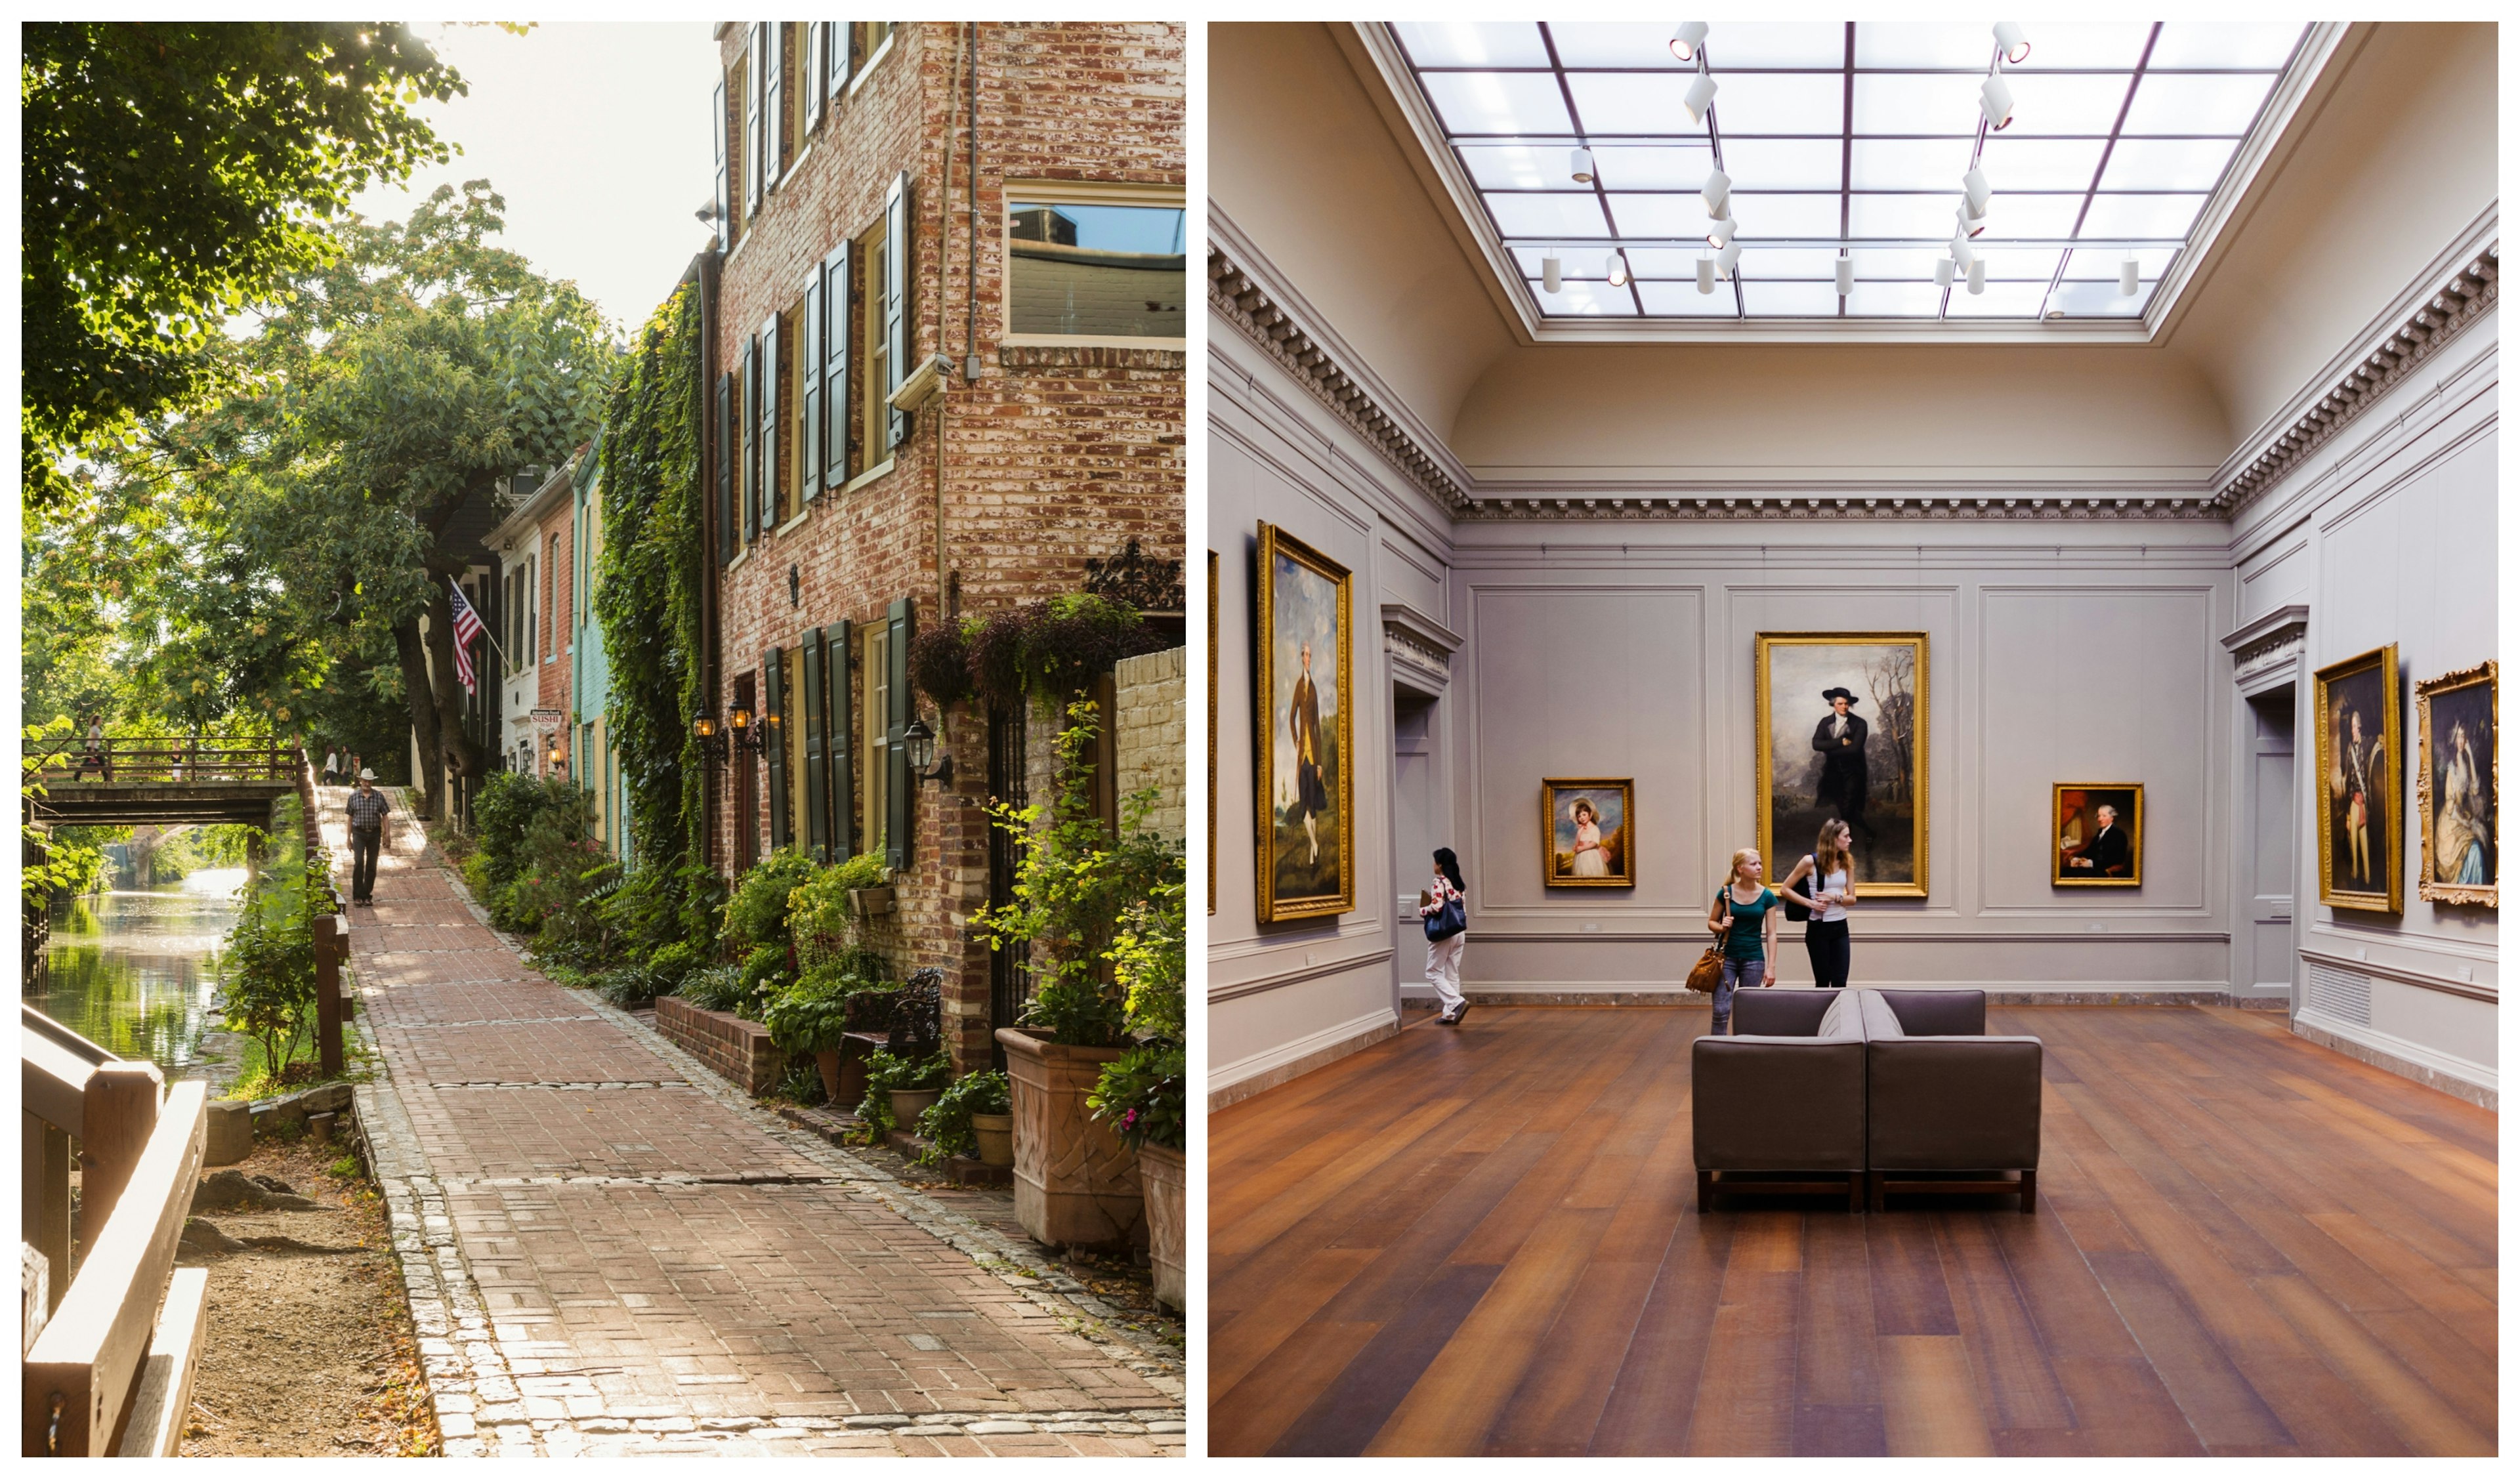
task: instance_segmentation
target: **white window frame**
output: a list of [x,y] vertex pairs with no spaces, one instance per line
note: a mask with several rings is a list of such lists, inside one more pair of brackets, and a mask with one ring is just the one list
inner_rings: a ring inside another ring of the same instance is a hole
[[[1012,331],[1013,259],[1012,226],[1016,204],[1060,204],[1183,208],[1188,228],[1187,192],[1182,187],[1117,182],[1043,181],[1012,178],[1002,181],[999,212],[1001,278],[997,311],[999,341],[1003,346],[1106,346],[1162,350],[1187,350],[1188,337],[1017,334]],[[1185,229],[1185,326],[1192,306],[1189,299],[1192,251]]]

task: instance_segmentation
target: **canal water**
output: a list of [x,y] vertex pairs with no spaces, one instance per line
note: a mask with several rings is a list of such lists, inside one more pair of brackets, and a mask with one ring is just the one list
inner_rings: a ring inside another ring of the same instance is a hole
[[243,867],[196,872],[178,883],[143,890],[112,890],[87,896],[55,924],[47,953],[48,976],[44,993],[26,995],[25,1002],[123,1058],[145,1058],[160,1064],[169,1079],[216,1075],[203,1042],[215,1022],[212,1008],[223,938],[240,914],[237,892],[248,876]]

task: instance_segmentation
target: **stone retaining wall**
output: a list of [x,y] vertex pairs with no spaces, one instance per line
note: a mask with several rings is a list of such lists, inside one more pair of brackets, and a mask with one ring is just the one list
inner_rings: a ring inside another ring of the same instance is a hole
[[1170,838],[1186,837],[1186,775],[1187,747],[1185,673],[1188,648],[1177,648],[1121,660],[1115,667],[1116,710],[1114,739],[1120,794],[1125,796],[1143,788],[1154,788],[1159,800],[1148,823],[1158,834]]
[[685,1049],[722,1077],[757,1098],[774,1088],[786,1069],[785,1054],[772,1042],[766,1027],[729,1012],[702,1009],[675,996],[656,999],[655,1028],[670,1041]]

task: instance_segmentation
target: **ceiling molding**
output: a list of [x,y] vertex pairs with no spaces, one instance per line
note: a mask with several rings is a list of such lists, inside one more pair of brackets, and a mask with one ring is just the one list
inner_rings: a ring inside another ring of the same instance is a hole
[[2219,516],[2229,518],[2266,492],[2494,307],[2498,297],[2498,246],[2496,213],[2491,211],[2399,298],[2377,328],[2365,332],[2280,413],[2278,422],[2250,438],[2215,477],[2211,504]]

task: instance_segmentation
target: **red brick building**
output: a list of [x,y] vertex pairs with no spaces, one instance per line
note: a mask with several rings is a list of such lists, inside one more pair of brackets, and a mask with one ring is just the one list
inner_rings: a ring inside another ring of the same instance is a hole
[[[1088,587],[1090,562],[1110,563],[1135,541],[1148,559],[1178,561],[1185,542],[1185,29],[1163,23],[726,22],[717,31],[725,76],[714,100],[720,253],[700,273],[708,316],[715,686],[723,708],[758,714],[767,749],[738,756],[713,791],[715,862],[729,873],[785,844],[833,858],[879,849],[894,871],[894,913],[876,924],[876,942],[902,970],[942,969],[946,1034],[959,1066],[989,1061],[992,1025],[1008,1021],[1020,997],[967,921],[1004,880],[1009,859],[989,842],[985,798],[1021,796],[1049,748],[1040,723],[968,702],[945,716],[910,690],[908,644],[929,626]],[[934,730],[950,780],[914,774],[902,737],[915,719]]]

